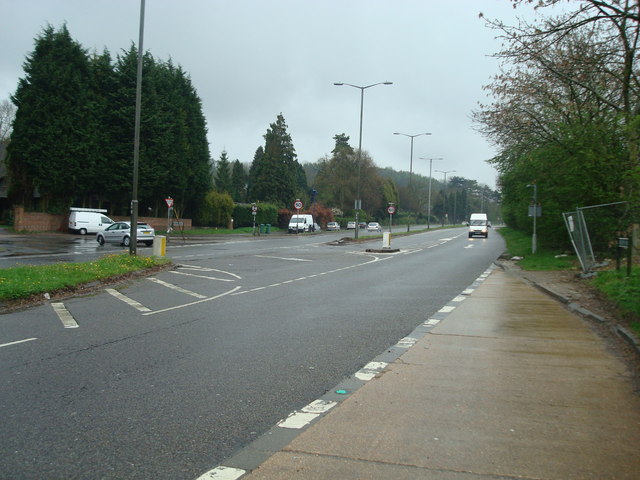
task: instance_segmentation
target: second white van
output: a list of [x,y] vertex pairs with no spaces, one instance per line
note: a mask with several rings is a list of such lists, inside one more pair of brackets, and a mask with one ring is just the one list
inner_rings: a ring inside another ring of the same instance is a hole
[[309,214],[298,214],[292,216],[289,222],[288,227],[288,233],[296,233],[314,231],[315,227],[313,216]]

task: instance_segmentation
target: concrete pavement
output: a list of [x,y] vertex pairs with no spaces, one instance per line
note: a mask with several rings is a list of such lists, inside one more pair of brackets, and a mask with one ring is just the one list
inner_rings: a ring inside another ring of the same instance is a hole
[[[313,418],[313,405],[291,417],[217,468],[204,474],[201,479],[283,480],[288,479],[425,479],[450,480],[525,479],[640,479],[640,401],[625,365],[611,353],[585,320],[568,311],[561,304],[519,278],[497,268],[483,276],[465,292],[387,353],[393,360],[376,362],[317,402],[320,414]],[[296,418],[301,421],[302,428],[294,426]]]

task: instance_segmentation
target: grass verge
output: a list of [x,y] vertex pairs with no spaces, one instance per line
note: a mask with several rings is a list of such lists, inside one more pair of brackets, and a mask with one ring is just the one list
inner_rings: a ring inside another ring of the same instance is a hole
[[630,277],[626,275],[626,269],[622,271],[611,270],[598,272],[598,275],[591,281],[594,286],[605,295],[619,306],[623,313],[632,316],[630,326],[636,334],[640,334],[640,302],[640,268],[633,266]]
[[167,259],[141,256],[133,256],[125,254],[107,255],[93,262],[77,263],[65,263],[37,266],[26,266],[14,267],[0,270],[0,301],[21,300],[37,294],[50,293],[88,283],[100,281],[138,271],[151,269],[171,262]]
[[506,243],[508,253],[512,256],[523,257],[517,264],[525,270],[563,270],[572,269],[577,266],[577,259],[572,255],[567,255],[563,252],[537,247],[535,255],[531,253],[532,241],[531,237],[519,231],[511,229],[507,227],[496,229],[504,239]]

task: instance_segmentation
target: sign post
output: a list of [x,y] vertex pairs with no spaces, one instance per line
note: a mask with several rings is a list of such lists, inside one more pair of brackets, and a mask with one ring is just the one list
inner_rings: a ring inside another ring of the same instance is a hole
[[255,224],[256,225],[257,206],[255,203],[252,203],[251,210],[252,210],[253,224],[253,229],[252,233],[254,237],[256,234]]
[[390,203],[387,209],[387,211],[389,214],[389,232],[391,232],[392,228],[392,217],[396,210],[396,209],[393,203]]
[[171,226],[171,218],[173,213],[173,209],[174,201],[169,195],[166,199],[165,197],[165,202],[168,208],[168,215],[167,236],[167,241],[172,229]]
[[300,210],[303,208],[303,204],[301,200],[300,199],[296,199],[296,201],[294,203],[294,207],[296,210],[296,233],[298,233],[299,229],[298,227],[299,217]]

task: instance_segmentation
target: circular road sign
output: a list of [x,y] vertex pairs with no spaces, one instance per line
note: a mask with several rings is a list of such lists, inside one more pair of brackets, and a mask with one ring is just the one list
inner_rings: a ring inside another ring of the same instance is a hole
[[251,210],[252,208],[252,212],[257,212],[258,209],[257,205],[252,205]]
[[294,206],[296,210],[299,210],[303,208],[303,204],[300,200],[296,200],[294,203]]
[[395,206],[391,205],[389,207],[388,205],[387,211],[390,215],[394,214],[396,210]]

